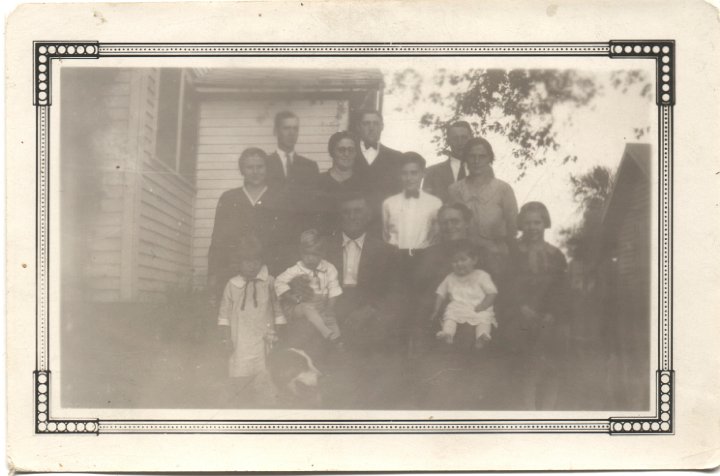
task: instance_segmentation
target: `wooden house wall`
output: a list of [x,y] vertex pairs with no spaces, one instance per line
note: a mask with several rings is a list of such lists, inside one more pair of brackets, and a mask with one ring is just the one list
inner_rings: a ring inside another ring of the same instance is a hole
[[327,151],[327,141],[332,133],[348,128],[348,101],[343,99],[270,101],[266,99],[203,100],[200,106],[196,182],[195,214],[193,232],[193,266],[196,286],[204,286],[207,273],[207,254],[210,243],[216,206],[220,195],[225,191],[242,185],[242,179],[238,169],[238,157],[245,148],[253,146],[261,148],[269,153],[276,149],[276,141],[273,132],[273,121],[275,113],[286,109],[295,112],[300,120],[300,132],[296,152],[317,162],[321,172],[329,168],[332,163]]

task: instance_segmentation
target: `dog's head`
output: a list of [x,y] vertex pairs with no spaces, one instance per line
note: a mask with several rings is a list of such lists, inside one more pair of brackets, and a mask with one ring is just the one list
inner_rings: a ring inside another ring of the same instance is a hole
[[320,396],[318,389],[319,380],[322,374],[315,366],[312,360],[304,351],[293,348],[276,350],[271,355],[269,361],[271,376],[281,396],[307,404],[318,405]]

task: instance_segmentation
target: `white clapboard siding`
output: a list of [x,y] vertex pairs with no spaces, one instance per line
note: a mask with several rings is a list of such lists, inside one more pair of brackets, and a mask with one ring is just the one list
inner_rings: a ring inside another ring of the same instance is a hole
[[[91,176],[100,182],[100,194],[97,212],[93,217],[87,240],[87,257],[84,261],[83,278],[82,285],[87,293],[87,298],[96,301],[114,301],[120,299],[121,251],[121,238],[123,230],[123,213],[125,149],[130,111],[130,72],[125,69],[118,69],[108,87],[103,90],[101,103],[104,111],[102,123],[96,124],[95,134],[98,139],[95,144],[93,166],[97,173]],[[89,183],[90,188],[97,185]],[[80,104],[71,107],[82,107]],[[75,186],[82,187],[82,183]]]
[[224,191],[241,186],[242,182],[237,163],[240,154],[246,147],[259,147],[269,153],[275,150],[276,142],[272,132],[274,115],[281,110],[290,110],[296,113],[300,119],[300,134],[296,150],[299,154],[316,161],[321,171],[330,167],[330,158],[327,152],[327,141],[333,133],[348,128],[348,102],[344,100],[299,100],[291,101],[237,100],[207,100],[201,103],[197,154],[196,189],[193,234],[193,265],[195,285],[204,286],[207,274],[207,255],[213,228],[215,210],[219,197]]

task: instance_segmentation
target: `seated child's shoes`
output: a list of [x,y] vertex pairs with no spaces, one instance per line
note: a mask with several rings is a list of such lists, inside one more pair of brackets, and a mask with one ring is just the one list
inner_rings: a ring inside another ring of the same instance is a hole
[[450,334],[443,331],[439,331],[436,335],[436,338],[441,341],[447,344],[452,344],[453,342],[453,335]]

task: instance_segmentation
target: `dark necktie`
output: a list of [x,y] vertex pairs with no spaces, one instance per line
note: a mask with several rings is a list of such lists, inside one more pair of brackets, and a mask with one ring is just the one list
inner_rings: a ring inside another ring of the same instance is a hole
[[419,190],[414,190],[416,191],[405,191],[405,198],[409,199],[414,198],[419,198]]
[[457,178],[457,181],[459,181],[465,178],[466,178],[466,170],[465,163],[463,162],[461,162],[460,167]]
[[256,309],[257,307],[257,293],[256,282],[261,281],[257,278],[253,278],[251,279],[246,279],[246,283],[244,288],[243,297],[241,305],[241,310],[245,310],[246,301],[247,297],[248,289],[252,283],[253,291],[253,304]]

